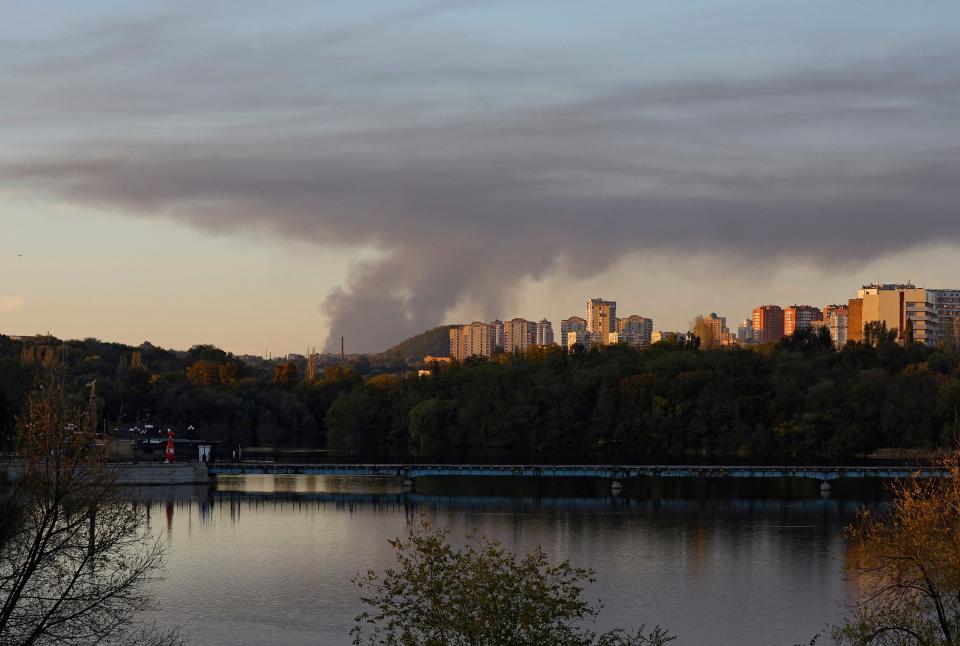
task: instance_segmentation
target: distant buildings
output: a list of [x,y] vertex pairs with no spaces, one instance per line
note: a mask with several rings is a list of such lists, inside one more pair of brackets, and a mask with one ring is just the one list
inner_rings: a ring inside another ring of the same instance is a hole
[[514,318],[504,324],[504,343],[503,348],[505,352],[523,352],[529,347],[537,344],[537,324],[522,318]]
[[782,308],[776,305],[764,305],[756,307],[753,311],[753,326],[755,342],[759,343],[776,342],[780,341],[784,336],[784,312]]
[[863,286],[857,293],[857,298],[850,300],[848,308],[850,312],[848,338],[862,342],[864,327],[871,322],[880,322],[885,324],[887,329],[895,331],[897,339],[904,340],[908,319],[913,329],[913,338],[915,342],[927,345],[936,345],[939,339],[939,313],[937,305],[938,291],[918,288],[911,284],[873,284]]
[[536,325],[536,338],[535,343],[539,346],[547,346],[554,345],[554,333],[552,323],[545,319],[541,319]]
[[494,342],[495,348],[501,351],[504,350],[505,344],[505,326],[504,322],[498,319],[489,324],[493,327],[494,337]]
[[450,355],[452,359],[462,361],[472,356],[489,357],[493,356],[496,351],[494,325],[480,322],[475,322],[469,325],[452,328],[449,333],[450,337]]
[[819,308],[808,305],[795,305],[786,308],[783,312],[784,325],[783,336],[792,336],[798,330],[810,328],[813,321],[819,321],[823,320],[823,313]]
[[684,336],[682,333],[678,332],[658,330],[653,332],[651,336],[651,344],[662,342],[675,343]]
[[541,345],[550,345],[554,344],[552,323],[544,319],[538,322],[533,322],[518,316],[505,323],[499,320],[489,323],[477,322],[467,325],[452,328],[449,333],[450,345],[450,359],[461,361],[473,356],[490,358],[499,352],[523,352],[529,347]]
[[653,325],[653,320],[639,315],[631,315],[631,316],[617,320],[616,328],[617,330],[617,337],[615,342],[624,343],[630,347],[641,348],[647,347],[652,343]]
[[572,332],[576,333],[574,337],[574,343],[581,342],[586,338],[587,328],[587,323],[586,319],[576,316],[561,320],[560,337],[561,345],[568,350],[573,345],[569,343],[569,334]]
[[755,343],[753,324],[752,319],[745,319],[738,325],[737,332],[737,339],[740,344],[746,345]]
[[935,289],[930,291],[935,294],[940,330],[939,335],[940,341],[946,348],[956,349],[960,346],[960,290]]
[[616,301],[594,298],[586,300],[585,317],[572,316],[561,321],[557,339],[551,322],[545,319],[533,321],[518,317],[505,323],[499,320],[488,323],[476,322],[450,329],[450,357],[458,361],[473,356],[490,357],[500,352],[523,352],[532,347],[546,347],[558,343],[568,350],[578,344],[585,348],[623,343],[634,348],[644,348],[661,341],[672,341],[699,336],[710,340],[705,347],[774,343],[801,330],[826,330],[836,348],[841,349],[850,341],[863,342],[865,325],[877,322],[885,324],[901,342],[905,341],[911,327],[914,342],[930,345],[940,344],[960,349],[960,290],[918,288],[911,284],[870,284],[859,289],[856,297],[843,304],[830,304],[821,309],[815,306],[795,304],[785,308],[773,304],[761,305],[753,310],[752,317],[742,320],[732,334],[725,318],[715,313],[694,318],[691,334],[653,330],[653,320],[637,314],[618,319]]
[[601,345],[609,344],[609,334],[617,332],[616,323],[616,302],[596,298],[586,301],[586,316],[587,330],[591,335],[591,342]]

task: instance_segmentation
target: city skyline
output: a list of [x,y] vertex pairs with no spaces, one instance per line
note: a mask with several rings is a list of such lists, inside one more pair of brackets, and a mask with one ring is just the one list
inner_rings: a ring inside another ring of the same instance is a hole
[[958,4],[933,1],[922,13],[909,6],[690,0],[656,6],[620,1],[597,8],[576,3],[407,2],[234,4],[229,11],[179,0],[159,6],[99,0],[83,4],[58,1],[8,6],[0,30],[5,99],[0,108],[0,330],[15,334],[51,333],[177,347],[212,341],[236,353],[299,352],[310,346],[336,347],[342,334],[358,353],[380,350],[436,324],[491,319],[505,312],[557,321],[578,309],[582,294],[617,294],[622,310],[644,312],[665,329],[681,329],[695,312],[719,311],[736,322],[760,302],[827,304],[847,294],[847,283],[904,282],[941,289],[960,284],[956,134]]

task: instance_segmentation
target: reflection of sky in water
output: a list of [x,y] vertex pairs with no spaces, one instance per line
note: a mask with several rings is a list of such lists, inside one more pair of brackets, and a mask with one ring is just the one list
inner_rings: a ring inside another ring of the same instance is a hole
[[761,646],[807,641],[825,622],[836,619],[848,594],[841,576],[843,548],[838,535],[858,504],[856,499],[707,497],[617,498],[562,492],[555,497],[490,495],[449,496],[440,491],[406,494],[395,481],[317,477],[254,477],[222,480],[216,493],[197,488],[141,490],[134,496],[150,506],[153,526],[169,528],[169,576],[160,589],[164,621],[185,623],[193,644],[346,644],[352,617],[359,609],[350,579],[359,570],[382,569],[393,562],[386,540],[403,533],[407,522],[423,515],[458,538],[474,528],[521,552],[541,544],[551,556],[596,569],[598,582],[588,592],[605,603],[599,627],[660,623],[679,635],[678,645]]

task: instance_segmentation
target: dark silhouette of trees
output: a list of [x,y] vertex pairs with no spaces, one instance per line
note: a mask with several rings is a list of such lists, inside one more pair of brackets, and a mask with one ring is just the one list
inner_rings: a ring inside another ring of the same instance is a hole
[[24,645],[57,644],[75,646],[105,643],[156,646],[180,643],[175,633],[166,633],[141,624],[142,613],[154,607],[149,585],[157,579],[163,556],[163,544],[152,538],[145,513],[117,494],[112,471],[105,465],[105,448],[96,435],[96,400],[82,408],[69,396],[59,375],[46,378],[41,389],[30,396],[16,439],[18,463],[15,480],[0,500],[0,643]]

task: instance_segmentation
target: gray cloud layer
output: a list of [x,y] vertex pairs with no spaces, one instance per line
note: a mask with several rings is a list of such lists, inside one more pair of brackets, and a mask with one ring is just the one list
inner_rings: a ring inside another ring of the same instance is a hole
[[375,248],[375,258],[359,263],[347,284],[328,295],[322,307],[332,319],[330,345],[344,332],[358,349],[375,350],[441,321],[445,312],[467,297],[495,315],[505,295],[522,277],[539,277],[563,265],[581,276],[601,272],[621,255],[644,250],[709,251],[854,261],[936,239],[960,243],[960,73],[955,50],[946,49],[861,62],[850,60],[827,69],[791,69],[737,77],[701,76],[670,83],[627,78],[585,91],[581,69],[502,52],[470,57],[470,34],[439,36],[423,56],[386,35],[441,10],[435,4],[332,32],[313,26],[262,41],[210,32],[179,16],[108,27],[45,44],[40,52],[0,43],[0,76],[11,91],[0,105],[0,129],[13,143],[0,157],[0,186],[51,191],[66,199],[142,217],[168,217],[214,231],[260,230],[329,247]]

